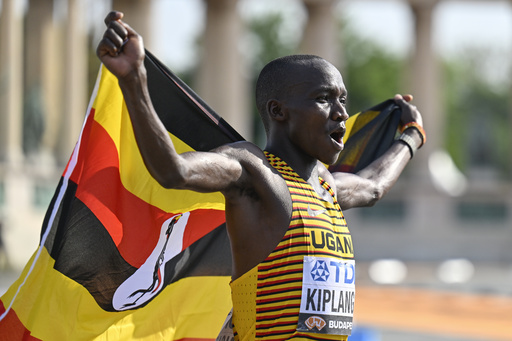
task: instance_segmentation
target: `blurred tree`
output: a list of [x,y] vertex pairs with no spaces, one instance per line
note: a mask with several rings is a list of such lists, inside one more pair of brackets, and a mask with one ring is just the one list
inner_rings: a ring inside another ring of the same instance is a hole
[[510,129],[510,85],[508,80],[504,82],[490,77],[485,66],[491,51],[483,49],[466,49],[462,55],[446,59],[443,64],[443,89],[447,128],[445,139],[445,146],[459,168],[467,173],[471,170],[483,169],[492,171],[502,178],[510,178],[511,168],[510,154],[512,156]]
[[397,93],[403,93],[401,87],[403,83],[404,72],[406,64],[405,58],[389,52],[389,49],[376,43],[375,41],[363,38],[357,34],[350,23],[343,23],[340,44],[344,58],[344,67],[342,71],[344,82],[348,90],[348,110],[350,114],[354,114],[360,111],[368,108],[394,96]]
[[[260,71],[267,63],[276,58],[295,53],[297,53],[298,45],[298,41],[294,41],[283,39],[283,35],[279,33],[284,29],[285,19],[281,13],[276,12],[267,14],[263,16],[254,18],[247,23],[248,31],[248,35],[247,39],[250,43],[251,52],[248,54],[251,59],[251,85],[252,93],[254,94],[256,81]],[[266,137],[262,123],[256,108],[255,99],[253,95],[251,98],[252,102],[253,120],[255,143],[261,147],[264,147]]]
[[256,79],[259,73],[264,66],[273,59],[294,53],[296,53],[298,46],[298,41],[293,41],[283,38],[282,32],[286,24],[285,18],[280,12],[275,12],[267,15],[255,18],[249,21],[248,26],[248,33],[251,44],[252,72],[253,78]]
[[40,150],[40,146],[45,127],[45,123],[43,109],[43,98],[40,86],[36,85],[27,90],[24,97],[23,110],[23,151],[26,156],[37,154]]

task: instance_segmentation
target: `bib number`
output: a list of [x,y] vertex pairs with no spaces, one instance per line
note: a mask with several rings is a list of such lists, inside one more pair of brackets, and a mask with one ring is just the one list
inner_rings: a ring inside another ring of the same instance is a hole
[[298,326],[296,330],[304,332],[339,335],[351,335],[353,317],[355,293],[355,261],[324,257],[304,256],[303,276],[302,295]]

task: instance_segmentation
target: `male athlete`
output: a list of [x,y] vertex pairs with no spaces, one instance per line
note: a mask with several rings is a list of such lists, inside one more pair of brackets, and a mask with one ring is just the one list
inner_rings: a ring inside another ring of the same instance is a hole
[[142,38],[122,20],[123,13],[111,11],[105,19],[107,29],[97,49],[97,55],[106,67],[118,78],[131,119],[136,139],[145,163],[152,176],[164,187],[202,192],[220,192],[224,195],[226,220],[233,256],[232,284],[234,338],[242,340],[267,339],[347,340],[352,325],[355,269],[352,241],[341,209],[372,205],[390,189],[414,153],[424,142],[421,114],[409,102],[413,97],[396,95],[395,100],[402,110],[402,121],[408,128],[384,155],[357,174],[330,173],[323,164],[333,164],[343,149],[342,138],[345,132],[347,92],[339,71],[322,58],[308,55],[289,56],[272,61],[263,69],[257,82],[256,99],[258,108],[266,129],[267,143],[264,151],[248,141],[223,146],[208,152],[193,152],[177,154],[166,130],[156,115],[148,92]]

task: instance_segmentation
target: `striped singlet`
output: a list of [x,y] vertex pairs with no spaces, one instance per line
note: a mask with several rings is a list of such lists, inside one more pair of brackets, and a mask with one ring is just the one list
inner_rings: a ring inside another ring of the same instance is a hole
[[[292,200],[292,217],[286,233],[274,251],[261,263],[231,283],[233,306],[233,331],[236,340],[348,340],[346,335],[325,334],[329,327],[347,329],[341,334],[351,334],[354,294],[354,290],[340,290],[339,286],[311,287],[307,285],[323,285],[337,281],[353,283],[355,274],[353,248],[351,237],[341,209],[330,186],[320,177],[320,184],[332,195],[333,203],[321,199],[311,186],[289,167],[283,160],[265,151],[266,156],[272,167],[279,171],[288,186]],[[328,315],[344,314],[344,317],[336,317],[333,322],[325,318],[326,310]],[[309,314],[303,312],[307,306]],[[346,269],[347,264],[352,268]]]

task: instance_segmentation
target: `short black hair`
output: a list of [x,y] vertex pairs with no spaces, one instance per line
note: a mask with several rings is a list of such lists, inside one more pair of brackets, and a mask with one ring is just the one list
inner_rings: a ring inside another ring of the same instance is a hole
[[269,132],[269,121],[270,119],[266,112],[266,108],[267,102],[271,99],[279,98],[282,91],[286,88],[290,74],[293,70],[293,66],[305,66],[310,65],[316,61],[325,61],[324,59],[316,55],[304,54],[299,54],[295,55],[291,55],[278,58],[271,61],[262,69],[257,80],[255,94],[257,108],[263,122],[266,131]]

